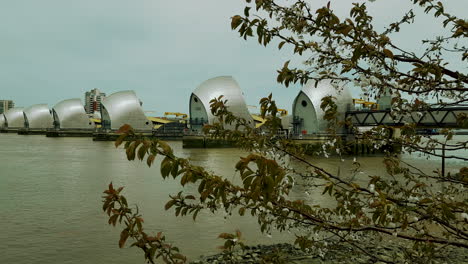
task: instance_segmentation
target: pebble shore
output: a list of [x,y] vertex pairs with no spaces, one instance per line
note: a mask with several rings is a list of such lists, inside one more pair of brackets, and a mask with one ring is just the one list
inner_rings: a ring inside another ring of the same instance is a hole
[[[266,263],[280,263],[303,264],[318,263],[322,264],[343,263],[377,263],[381,264],[385,263],[364,254],[356,254],[356,250],[344,244],[323,254],[318,254],[318,252],[306,253],[290,244],[282,243],[284,244],[262,245],[252,246],[242,250],[237,250],[231,253],[231,261],[227,260],[226,255],[222,253],[209,256],[203,256],[199,259],[191,262],[193,264],[219,264],[236,263],[243,264]],[[386,261],[393,263],[404,263],[404,247],[392,245],[387,246],[367,245],[364,249],[369,252],[378,253],[380,259]],[[442,255],[437,256],[433,259],[434,263],[468,263],[468,250],[464,249],[451,249],[447,248]]]

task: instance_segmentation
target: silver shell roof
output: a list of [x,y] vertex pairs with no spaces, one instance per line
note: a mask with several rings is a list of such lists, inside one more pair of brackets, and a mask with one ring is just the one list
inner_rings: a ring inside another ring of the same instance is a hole
[[0,114],[0,128],[3,128],[5,124],[5,118],[3,114],[4,113]]
[[23,128],[24,126],[24,121],[23,108],[12,108],[4,112],[5,121],[6,123],[8,128]]
[[192,117],[194,112],[192,101],[195,95],[201,102],[205,108],[209,123],[212,124],[215,120],[215,119],[210,110],[210,101],[213,99],[223,95],[223,100],[227,100],[227,108],[235,115],[245,119],[254,125],[253,120],[249,112],[243,95],[241,89],[236,81],[230,76],[220,76],[205,81],[194,90],[190,99],[190,117]]
[[136,95],[134,91],[128,90],[130,91],[122,91],[114,93],[104,99],[102,103],[103,111],[106,111],[106,114],[101,113],[102,121],[110,121],[110,128],[114,130],[118,130],[122,125],[127,124],[131,126],[137,130],[152,130],[152,123],[147,118],[140,104],[140,101]]
[[25,108],[23,112],[24,112],[25,120],[27,120],[28,126],[31,129],[41,129],[52,128],[53,126],[53,118],[47,104],[37,104],[29,107]]
[[[346,111],[355,109],[352,101],[352,97],[349,91],[343,83],[333,83],[329,80],[321,80],[315,88],[315,81],[310,81],[305,84],[294,101],[293,106],[293,116],[298,116],[297,109],[301,103],[298,99],[303,93],[310,101],[315,111],[316,119],[304,121],[315,122],[314,127],[313,131],[309,131],[307,132],[318,133],[326,132],[328,123],[324,118],[324,111],[320,107],[322,98],[328,96],[332,96],[336,98],[336,101],[339,120],[344,120]],[[311,117],[305,116],[299,116],[305,120]]]
[[94,126],[89,119],[88,115],[86,113],[83,105],[80,99],[76,98],[74,99],[70,99],[64,100],[58,103],[53,107],[53,111],[55,112],[56,116],[54,114],[54,121],[59,123],[59,127],[62,129],[90,129],[94,128]]

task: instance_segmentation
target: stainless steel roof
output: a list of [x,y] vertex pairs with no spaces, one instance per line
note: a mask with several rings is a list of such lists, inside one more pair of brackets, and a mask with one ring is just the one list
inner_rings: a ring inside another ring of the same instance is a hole
[[24,115],[30,129],[41,129],[52,128],[53,126],[53,118],[47,104],[37,104],[31,106],[24,109]]
[[76,98],[74,99],[70,99],[64,100],[56,104],[53,108],[53,110],[55,113],[54,117],[55,121],[59,123],[60,128],[65,129],[90,129],[94,128],[94,126],[86,113],[83,105],[80,99]]
[[3,128],[5,124],[5,118],[3,114],[4,113],[0,114],[0,128]]
[[190,117],[192,117],[194,112],[192,101],[195,97],[200,100],[204,107],[208,121],[211,125],[215,120],[215,119],[210,110],[210,101],[213,99],[223,95],[223,100],[227,100],[227,109],[237,116],[244,118],[250,122],[253,127],[254,123],[253,120],[249,112],[242,92],[237,82],[230,76],[220,76],[205,81],[194,90],[190,100]]
[[138,130],[152,130],[152,123],[147,118],[134,91],[129,90],[127,91],[122,91],[114,93],[107,97],[103,100],[102,105],[108,113],[106,114],[101,114],[103,121],[109,119],[111,125],[111,129],[119,129],[122,125],[127,124]]
[[23,128],[24,126],[24,121],[23,108],[12,108],[3,113],[5,114],[4,115],[5,119],[8,128]]
[[[326,132],[328,123],[323,117],[325,113],[320,107],[322,98],[328,96],[332,96],[336,98],[337,107],[339,120],[344,120],[346,111],[354,109],[354,106],[352,102],[352,96],[344,84],[340,83],[333,85],[330,80],[321,80],[315,88],[315,82],[311,81],[305,84],[294,101],[293,106],[293,116],[299,116],[300,118],[304,118],[305,122],[316,122],[313,126],[315,131],[307,131],[309,132],[318,133]],[[309,116],[300,116],[298,109],[301,105],[300,98],[302,93],[304,95],[310,100],[311,105],[307,105],[307,107],[311,107],[315,110],[316,120],[314,116],[312,120],[306,120],[312,118]],[[338,89],[334,87],[338,85]]]

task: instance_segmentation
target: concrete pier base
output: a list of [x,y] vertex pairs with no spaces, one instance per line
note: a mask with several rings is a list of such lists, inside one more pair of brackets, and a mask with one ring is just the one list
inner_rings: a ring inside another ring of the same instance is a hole
[[18,130],[20,129],[14,128],[5,128],[1,130],[0,129],[0,133],[18,133]]
[[46,137],[92,137],[94,131],[92,130],[50,130],[46,132]]
[[46,135],[47,131],[48,130],[32,129],[20,129],[17,131],[18,135]]
[[226,141],[228,140],[216,139],[212,139],[212,138],[201,135],[194,136],[190,135],[189,137],[188,135],[183,137],[183,148],[230,148],[235,147],[235,146],[234,142]]
[[[120,134],[113,132],[96,132],[92,134],[93,140],[94,141],[114,141],[118,139],[120,135]],[[150,132],[146,132],[144,133],[139,133],[142,135],[146,137],[152,137],[152,133]],[[127,138],[130,139],[132,139],[132,137]]]

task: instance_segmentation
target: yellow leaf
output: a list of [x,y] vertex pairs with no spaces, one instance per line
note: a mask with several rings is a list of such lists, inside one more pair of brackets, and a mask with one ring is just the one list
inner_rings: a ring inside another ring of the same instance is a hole
[[384,52],[385,56],[390,58],[393,59],[394,57],[393,53],[391,51],[387,49],[383,49],[383,54]]

